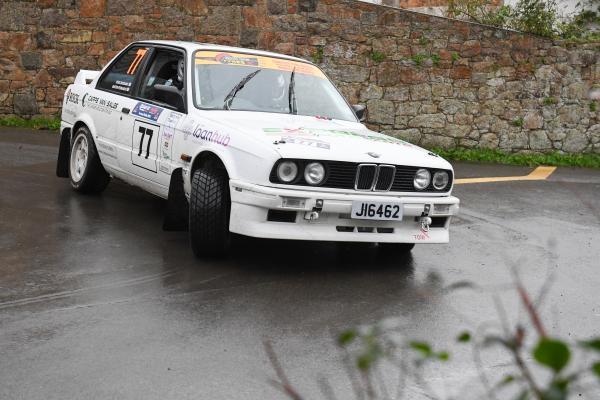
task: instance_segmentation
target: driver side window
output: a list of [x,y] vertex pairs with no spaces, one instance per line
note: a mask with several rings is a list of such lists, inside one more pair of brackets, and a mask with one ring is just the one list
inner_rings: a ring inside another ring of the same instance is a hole
[[142,81],[139,94],[140,98],[163,104],[168,105],[180,111],[185,109],[184,95],[185,91],[184,54],[175,50],[161,49],[156,49],[153,59],[142,77]]

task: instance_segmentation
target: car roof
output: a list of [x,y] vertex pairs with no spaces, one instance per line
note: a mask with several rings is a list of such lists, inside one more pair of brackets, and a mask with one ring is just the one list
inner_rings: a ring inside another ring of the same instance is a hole
[[198,50],[214,50],[228,52],[238,52],[248,54],[287,59],[312,64],[311,62],[304,59],[283,54],[259,50],[214,44],[186,41],[164,40],[146,40],[142,41],[137,41],[134,43],[141,43],[174,46],[184,48],[188,51],[191,52]]

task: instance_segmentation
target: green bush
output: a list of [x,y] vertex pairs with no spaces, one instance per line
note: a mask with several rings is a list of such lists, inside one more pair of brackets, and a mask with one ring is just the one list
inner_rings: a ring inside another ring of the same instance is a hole
[[576,12],[569,17],[561,19],[555,0],[519,0],[515,6],[505,5],[498,7],[493,4],[492,0],[450,0],[447,15],[452,18],[460,18],[483,24],[516,30],[552,38],[561,38],[579,41],[600,41],[600,32],[592,30],[592,26],[600,24],[600,0],[589,0],[577,4]]
[[35,116],[30,119],[26,119],[19,117],[8,117],[0,118],[0,126],[13,127],[19,127],[35,129],[48,130],[56,130],[60,129],[60,123],[61,121],[59,117],[53,117]]

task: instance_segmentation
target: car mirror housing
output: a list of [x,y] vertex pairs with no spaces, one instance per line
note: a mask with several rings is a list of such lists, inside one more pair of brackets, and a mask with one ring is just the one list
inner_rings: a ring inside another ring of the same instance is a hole
[[364,105],[359,105],[353,105],[352,107],[356,115],[360,122],[364,122],[366,119],[366,106]]
[[182,94],[177,87],[169,85],[157,84],[153,86],[156,93],[156,98],[161,101],[176,108],[179,111],[184,112],[185,108]]

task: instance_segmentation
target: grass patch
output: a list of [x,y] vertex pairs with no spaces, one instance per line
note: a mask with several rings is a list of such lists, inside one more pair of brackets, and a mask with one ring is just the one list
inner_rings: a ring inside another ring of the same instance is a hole
[[18,127],[34,129],[45,130],[59,130],[61,121],[59,117],[49,117],[37,116],[30,119],[26,119],[18,117],[8,117],[0,118],[0,126],[11,127]]
[[516,165],[531,166],[538,166],[542,165],[553,166],[585,167],[588,168],[600,168],[600,154],[584,153],[586,154],[565,154],[556,152],[544,154],[511,154],[503,152],[499,150],[485,149],[467,149],[459,148],[447,150],[437,148],[432,150],[442,157],[450,160],[461,161],[490,163]]
[[384,53],[377,51],[373,51],[370,55],[371,58],[374,62],[379,63],[385,60],[386,57]]
[[519,127],[523,127],[524,123],[524,121],[523,117],[518,117],[512,121],[513,126]]
[[320,64],[323,62],[324,56],[324,50],[323,46],[317,46],[315,51],[312,55],[312,59],[314,64]]

